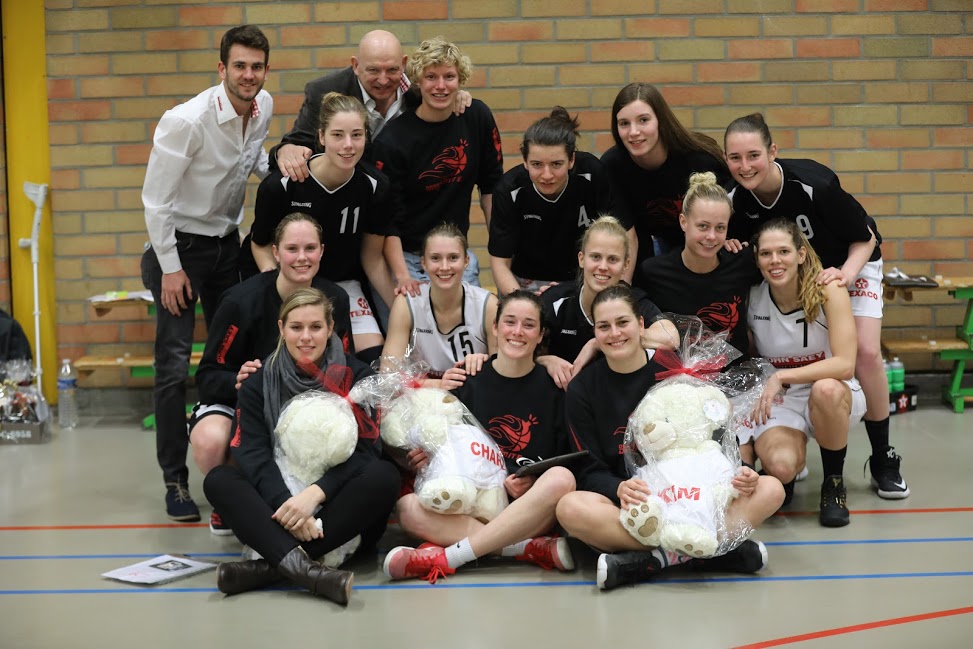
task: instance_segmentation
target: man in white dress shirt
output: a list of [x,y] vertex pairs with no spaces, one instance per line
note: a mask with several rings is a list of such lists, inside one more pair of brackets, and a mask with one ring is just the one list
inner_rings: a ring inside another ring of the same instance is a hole
[[157,317],[154,403],[158,459],[167,489],[165,506],[170,519],[187,522],[200,520],[200,514],[188,491],[185,381],[188,377],[197,299],[201,300],[207,326],[212,318],[222,291],[238,282],[239,225],[242,219],[247,179],[252,173],[263,179],[268,173],[268,158],[263,146],[273,109],[272,97],[262,89],[268,72],[269,43],[259,27],[245,25],[228,30],[222,39],[218,69],[222,82],[164,113],[156,129],[142,194],[150,243],[141,260],[142,281],[155,297]]

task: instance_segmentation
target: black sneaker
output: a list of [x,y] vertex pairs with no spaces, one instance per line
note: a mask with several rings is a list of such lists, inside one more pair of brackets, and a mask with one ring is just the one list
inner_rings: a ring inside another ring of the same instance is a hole
[[889,447],[885,455],[873,455],[865,462],[870,466],[871,478],[871,486],[876,489],[879,496],[885,499],[904,499],[910,495],[910,490],[906,482],[901,475],[900,471],[901,457],[895,452],[893,447]]
[[718,572],[748,574],[753,574],[763,569],[768,564],[768,553],[765,545],[761,542],[747,539],[739,546],[726,554],[706,559],[696,559],[689,563],[693,571]]
[[633,584],[648,580],[660,573],[663,568],[661,561],[651,552],[627,551],[614,553],[604,553],[599,556],[597,566],[597,585],[599,589],[608,590],[624,584]]
[[795,479],[789,482],[782,485],[784,490],[784,498],[781,506],[783,507],[789,505],[793,499],[796,481],[796,477]]
[[167,491],[165,499],[167,515],[170,519],[181,522],[196,522],[200,521],[200,513],[189,492],[185,485],[178,483],[166,483]]
[[843,478],[840,474],[826,477],[821,489],[821,502],[819,520],[821,525],[827,527],[840,527],[848,525],[850,521],[849,511],[846,505],[846,490],[843,482]]

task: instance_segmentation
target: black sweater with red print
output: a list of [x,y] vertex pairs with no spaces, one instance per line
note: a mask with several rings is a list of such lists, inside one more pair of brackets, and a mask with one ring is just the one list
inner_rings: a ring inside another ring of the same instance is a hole
[[454,223],[465,235],[468,230],[473,185],[477,185],[480,195],[491,195],[503,172],[500,136],[491,110],[481,101],[475,99],[462,115],[452,115],[443,122],[425,122],[413,112],[403,114],[388,123],[375,141],[375,164],[391,181],[392,223],[390,234],[401,237],[404,252],[416,252],[420,250],[424,234],[441,222]]
[[492,366],[497,356],[493,356],[475,376],[468,377],[463,385],[453,391],[465,404],[501,450],[509,473],[513,473],[520,467],[570,452],[564,416],[564,394],[555,384],[543,367],[536,365],[530,373],[520,378],[509,378],[499,375]]
[[637,371],[626,374],[615,373],[603,357],[585,367],[569,384],[566,396],[566,412],[572,450],[588,450],[589,458],[574,467],[578,489],[602,494],[618,505],[617,486],[629,478],[623,455],[625,433],[629,417],[646,393],[656,382],[656,374],[666,369],[651,360]]
[[[210,326],[204,351],[196,374],[200,403],[208,405],[220,404],[233,408],[237,403],[236,378],[240,368],[247,361],[266,358],[276,348],[279,335],[278,321],[282,300],[276,286],[279,271],[269,271],[250,278],[224,292]],[[334,307],[335,333],[342,339],[346,353],[354,353],[349,312],[350,308],[347,292],[339,286],[320,277],[312,279],[312,287],[319,289],[330,299]]]
[[670,152],[666,160],[658,169],[646,170],[635,163],[624,147],[614,146],[603,154],[601,161],[613,183],[613,190],[617,207],[627,224],[634,225],[639,240],[637,264],[653,254],[652,236],[659,237],[666,243],[669,249],[682,248],[685,238],[679,223],[679,215],[682,210],[682,201],[688,189],[689,178],[692,173],[711,171],[716,175],[718,184],[724,184],[731,178],[723,162],[704,152],[696,151],[682,153]]
[[751,286],[760,283],[761,276],[754,261],[751,249],[747,248],[736,254],[723,250],[718,253],[719,266],[709,273],[696,273],[688,269],[683,262],[681,249],[645,260],[636,271],[633,283],[644,291],[662,311],[685,315],[696,315],[714,332],[728,331],[728,341],[746,357],[749,353],[747,326],[747,305]]

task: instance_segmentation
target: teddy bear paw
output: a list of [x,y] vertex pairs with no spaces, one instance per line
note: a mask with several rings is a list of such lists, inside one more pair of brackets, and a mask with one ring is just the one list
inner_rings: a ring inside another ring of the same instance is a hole
[[620,521],[627,531],[644,545],[653,547],[659,545],[662,519],[662,507],[651,497],[649,501],[627,507],[620,511]]

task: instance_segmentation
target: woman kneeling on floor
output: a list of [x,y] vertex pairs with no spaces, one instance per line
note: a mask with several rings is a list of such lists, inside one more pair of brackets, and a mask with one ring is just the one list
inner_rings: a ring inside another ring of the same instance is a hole
[[[466,515],[443,515],[424,509],[414,493],[400,498],[397,508],[401,528],[413,536],[429,542],[416,549],[399,546],[388,553],[384,565],[385,574],[393,579],[424,578],[434,582],[440,576],[453,574],[458,567],[489,554],[514,557],[549,569],[570,570],[575,566],[566,539],[549,536],[556,522],[555,511],[558,501],[576,487],[571,471],[561,466],[550,467],[539,476],[515,477],[514,472],[521,466],[566,453],[568,445],[564,423],[563,394],[544,368],[534,363],[535,352],[542,337],[543,308],[540,299],[529,291],[517,290],[500,299],[493,328],[499,350],[474,376],[465,376],[465,369],[452,368],[444,376],[444,381],[463,381],[455,393],[498,444],[510,473],[503,483],[513,502],[488,524]],[[429,462],[424,452],[416,449],[407,458],[416,471]]]
[[[368,366],[343,352],[340,340],[333,333],[333,307],[320,290],[297,289],[282,304],[279,323],[280,337],[277,350],[263,362],[263,366],[240,387],[237,410],[238,422],[230,453],[238,466],[224,465],[216,467],[205,477],[204,490],[212,505],[218,509],[239,539],[259,553],[264,559],[219,564],[216,582],[221,593],[234,594],[261,587],[283,578],[316,594],[341,604],[348,604],[353,576],[349,571],[330,569],[314,560],[361,536],[360,553],[372,552],[382,535],[399,491],[399,473],[393,465],[380,459],[379,440],[359,429],[358,443],[349,459],[334,467],[301,492],[292,495],[274,458],[274,434],[283,406],[292,398],[309,390],[323,390],[317,370],[312,377],[301,366],[312,363],[321,373],[343,367],[349,369],[354,383],[374,373]],[[365,417],[358,424],[367,425]]]
[[[641,341],[644,325],[632,289],[620,284],[605,289],[596,296],[591,307],[597,344],[603,356],[588,366],[569,384],[566,397],[569,432],[577,450],[589,450],[589,460],[578,475],[579,490],[562,498],[557,507],[557,520],[568,533],[602,552],[598,560],[597,584],[600,589],[610,589],[625,583],[633,583],[651,578],[670,565],[692,561],[693,567],[715,571],[750,573],[760,570],[766,564],[766,550],[762,543],[748,540],[730,553],[710,559],[694,559],[642,545],[619,522],[620,507],[637,506],[648,499],[650,489],[642,479],[627,477],[623,440],[630,415],[665,368],[652,360],[653,351],[642,349]],[[744,468],[733,480],[733,486],[741,493],[726,510],[727,525],[742,519],[754,529],[778,509],[783,499],[783,488],[776,478],[758,475],[752,469]]]

